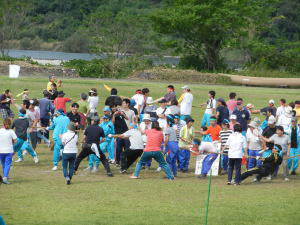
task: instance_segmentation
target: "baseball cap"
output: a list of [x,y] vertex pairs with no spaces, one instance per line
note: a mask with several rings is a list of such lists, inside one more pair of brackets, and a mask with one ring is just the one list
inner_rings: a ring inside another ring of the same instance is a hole
[[246,105],[247,108],[252,109],[254,106],[250,103]]
[[189,87],[190,86],[186,85],[180,88],[184,89],[189,89]]
[[103,109],[104,112],[111,112],[111,110],[109,106],[105,106]]
[[150,114],[144,114],[143,117],[142,121],[143,119],[143,121],[147,120],[151,121],[151,119]]
[[272,114],[268,119],[268,124],[271,124],[272,125],[276,123],[276,119],[275,118]]
[[272,98],[270,101],[269,99],[269,104],[275,104],[275,102]]
[[230,117],[230,120],[236,120],[237,118],[238,117],[234,114],[233,113]]
[[229,120],[225,119],[224,119],[222,123],[223,124],[229,124],[230,123]]

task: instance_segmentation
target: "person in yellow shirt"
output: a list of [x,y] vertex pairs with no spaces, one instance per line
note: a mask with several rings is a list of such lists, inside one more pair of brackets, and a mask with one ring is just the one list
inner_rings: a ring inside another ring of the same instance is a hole
[[56,79],[57,78],[53,75],[52,75],[50,76],[49,77],[49,81],[47,85],[47,91],[50,92],[52,91],[52,87],[53,83],[55,87],[56,85],[57,88],[61,87],[62,81],[60,80],[58,80],[57,84],[55,83]]
[[294,109],[296,113],[297,124],[300,125],[300,101],[295,101],[295,109]]

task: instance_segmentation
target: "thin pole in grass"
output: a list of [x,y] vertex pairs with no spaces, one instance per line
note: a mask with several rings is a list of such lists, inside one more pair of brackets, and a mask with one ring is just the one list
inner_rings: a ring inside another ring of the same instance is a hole
[[209,206],[210,196],[211,188],[211,184],[212,170],[210,170],[209,180],[208,185],[208,197],[206,203],[206,210],[205,221],[205,225],[209,224],[208,223],[208,212]]

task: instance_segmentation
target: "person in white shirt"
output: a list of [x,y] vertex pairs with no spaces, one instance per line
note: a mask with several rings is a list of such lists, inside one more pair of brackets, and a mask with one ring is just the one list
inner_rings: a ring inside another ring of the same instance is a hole
[[205,106],[206,104],[206,109],[203,115],[202,121],[201,124],[202,127],[209,126],[210,126],[210,117],[216,113],[216,107],[217,103],[215,99],[216,92],[214,91],[209,91],[208,96],[209,99],[208,99],[207,103],[202,104],[199,106]]
[[[263,143],[261,139],[258,137],[262,134],[262,130],[258,128],[258,124],[254,121],[251,121],[248,126],[248,127],[246,135],[247,143],[248,154],[251,158],[248,159],[248,164],[247,169],[251,169],[256,167],[260,167],[262,164],[263,163],[259,160],[256,160],[255,156],[256,157],[260,156],[259,152],[263,149]],[[247,152],[245,152],[246,154],[247,156]]]
[[137,109],[138,114],[141,114],[143,110],[145,103],[145,97],[142,92],[142,90],[138,89],[140,90],[137,90],[135,95],[130,98],[134,100],[135,100],[136,104],[136,105],[133,107]]
[[130,147],[123,152],[122,151],[121,160],[121,166],[120,173],[125,173],[130,166],[142,155],[144,147],[144,143],[142,138],[142,134],[138,128],[136,124],[131,123],[129,127],[129,130],[122,134],[116,135],[110,135],[111,137],[118,138],[128,138],[130,142]]
[[89,91],[89,96],[87,101],[88,103],[88,107],[87,118],[88,124],[92,124],[91,123],[92,118],[98,115],[97,112],[97,107],[99,102],[99,98],[97,93],[97,89],[93,88]]
[[61,139],[64,147],[62,153],[62,160],[63,172],[66,182],[67,186],[71,184],[71,180],[74,173],[76,156],[78,151],[77,145],[78,141],[78,136],[76,132],[76,124],[72,122],[70,122],[68,126],[68,131],[62,135]]
[[124,100],[123,98],[122,105],[122,109],[126,115],[128,117],[124,119],[126,120],[125,121],[127,125],[128,128],[132,122],[133,123],[136,124],[137,122],[134,111],[129,108],[130,102],[130,100],[126,98]]
[[282,126],[283,127],[285,132],[288,132],[289,128],[290,128],[293,115],[293,111],[292,107],[288,106],[289,107],[285,107],[285,109],[284,113],[280,114],[277,121],[276,125],[278,126]]
[[167,101],[164,99],[162,99],[162,100],[158,102],[161,104],[161,108],[160,106],[156,111],[157,117],[158,115],[158,119],[157,121],[162,129],[166,128],[167,126],[166,112],[167,110],[166,105],[167,107]]
[[191,117],[192,108],[193,96],[189,87],[190,86],[186,86],[188,85],[182,87],[184,93],[183,97],[181,101],[179,101],[180,103],[180,108],[181,120],[185,120],[185,121]]
[[[286,99],[280,99],[280,106],[277,108],[276,113],[276,119],[278,120],[281,115],[285,113],[286,107]],[[278,123],[277,125],[279,125]]]
[[0,161],[2,165],[3,177],[2,182],[5,184],[9,184],[8,179],[8,177],[10,169],[12,162],[12,158],[14,153],[13,144],[16,143],[17,137],[15,133],[11,128],[10,130],[11,123],[10,119],[5,119],[3,122],[3,128],[0,129]]
[[246,139],[242,134],[242,128],[240,124],[236,124],[234,127],[234,133],[230,135],[226,143],[226,146],[228,146],[228,156],[229,160],[228,175],[228,180],[227,184],[230,185],[232,180],[233,170],[234,168],[235,170],[235,175],[234,184],[238,186],[240,182],[242,158],[244,154],[243,151],[244,148],[246,153],[247,151],[247,144]]

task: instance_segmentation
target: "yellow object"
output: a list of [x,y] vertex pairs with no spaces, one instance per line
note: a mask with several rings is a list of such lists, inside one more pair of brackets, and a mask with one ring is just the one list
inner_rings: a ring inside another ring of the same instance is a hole
[[108,85],[104,84],[103,83],[104,88],[108,91],[111,91],[112,87],[111,89]]
[[18,97],[19,97],[24,94],[24,91],[22,92],[15,96]]
[[183,93],[178,100],[179,105],[183,100],[185,94]]

